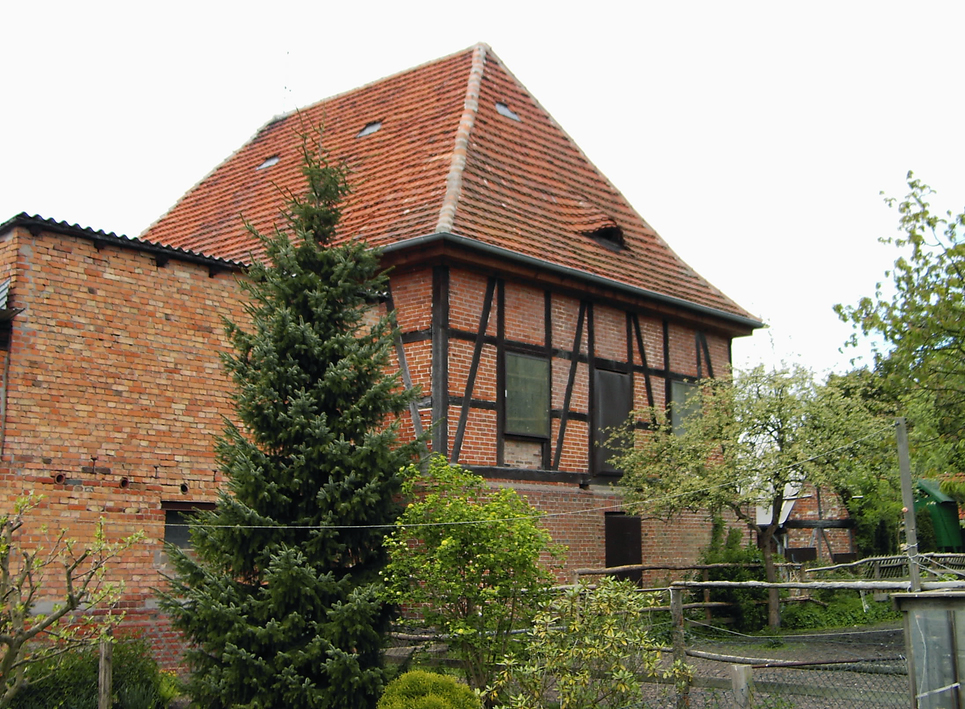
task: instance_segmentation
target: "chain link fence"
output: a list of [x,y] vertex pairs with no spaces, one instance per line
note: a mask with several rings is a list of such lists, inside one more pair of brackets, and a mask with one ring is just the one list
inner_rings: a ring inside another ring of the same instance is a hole
[[687,632],[687,652],[694,676],[689,707],[751,707],[792,709],[903,708],[909,705],[909,688],[903,633],[899,626],[873,629],[771,637],[766,639],[745,637],[735,633],[726,639],[711,639]]
[[[903,631],[897,623],[887,627],[871,629],[853,629],[834,632],[762,637],[742,635],[716,629],[712,631],[702,623],[688,619],[685,636],[687,662],[694,675],[686,696],[681,696],[670,681],[661,677],[646,678],[643,707],[666,708],[689,707],[693,709],[741,707],[763,709],[839,709],[904,708],[909,705],[909,683]],[[411,621],[396,627],[388,658],[407,667],[431,666],[458,669],[458,662],[449,655],[445,640],[428,629]],[[674,656],[668,646],[662,650],[662,667],[668,668]],[[646,621],[656,629],[670,624],[658,616]]]

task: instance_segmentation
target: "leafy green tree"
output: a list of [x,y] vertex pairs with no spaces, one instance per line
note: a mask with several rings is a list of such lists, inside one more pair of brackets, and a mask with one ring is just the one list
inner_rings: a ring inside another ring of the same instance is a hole
[[387,285],[379,270],[379,255],[356,240],[333,245],[341,200],[347,190],[344,167],[328,163],[325,153],[311,149],[306,139],[304,172],[308,186],[307,197],[291,199],[287,229],[268,236],[254,234],[263,242],[267,261],[255,260],[243,285],[250,297],[250,330],[230,322],[226,329],[235,350],[222,358],[236,385],[235,404],[241,427],[228,421],[216,447],[220,468],[228,482],[213,511],[199,514],[191,524],[192,553],[168,548],[176,572],[161,603],[193,645],[186,655],[192,670],[189,690],[204,707],[373,708],[383,688],[382,649],[392,610],[379,599],[379,574],[387,559],[382,537],[399,514],[400,471],[414,459],[419,443],[399,444],[398,417],[414,397],[388,370],[394,325],[388,316],[371,323],[368,317]]
[[[669,412],[658,408],[644,414],[652,423],[650,430],[634,432],[631,425],[623,432],[625,453],[613,461],[625,472],[620,485],[627,505],[636,511],[671,517],[683,511],[706,511],[714,515],[728,512],[758,535],[768,582],[777,581],[772,541],[780,526],[781,511],[788,493],[798,491],[805,483],[828,486],[865,471],[865,449],[879,444],[886,430],[881,421],[857,400],[846,397],[836,385],[817,386],[810,372],[800,367],[772,370],[758,367],[727,380],[706,380],[700,383],[693,400],[684,403],[685,410],[695,411],[675,433]],[[779,626],[778,592],[773,588],[769,595],[768,624],[775,628]],[[759,526],[756,511],[759,506],[767,511],[768,519]]]
[[919,472],[926,474],[965,470],[965,287],[965,212],[940,214],[933,211],[929,201],[935,192],[909,172],[907,178],[909,193],[901,200],[887,199],[888,206],[897,207],[900,236],[879,239],[900,249],[900,255],[885,276],[890,282],[876,284],[874,296],[862,298],[855,306],[837,305],[835,309],[841,319],[854,325],[856,332],[851,341],[856,344],[858,334],[870,337],[875,353],[875,370],[901,393],[904,408],[913,427],[910,434],[912,444],[917,446]]
[[[91,645],[106,637],[108,630],[124,615],[112,612],[121,590],[119,584],[108,582],[107,572],[110,562],[144,536],[139,533],[116,542],[107,541],[102,521],[97,524],[93,540],[82,546],[69,538],[66,529],[51,535],[49,545],[22,545],[22,532],[30,513],[43,499],[29,495],[18,499],[12,513],[0,517],[0,709],[10,706],[26,684],[44,677],[38,668],[49,665],[51,660],[74,649]],[[57,601],[49,612],[37,612],[37,601],[49,599],[55,588]],[[78,623],[76,614],[83,609],[85,623]]]
[[384,574],[389,601],[420,608],[426,621],[446,635],[450,650],[463,661],[468,683],[480,690],[490,684],[499,662],[520,637],[512,631],[528,626],[549,588],[552,576],[540,562],[541,555],[553,556],[549,534],[537,525],[538,512],[511,488],[488,488],[483,479],[436,455],[425,472],[410,466],[403,493],[418,496],[399,518],[395,532],[385,540],[391,560]]
[[[644,618],[653,599],[649,596],[640,594],[632,583],[605,576],[592,587],[585,582],[545,601],[535,619],[521,655],[509,655],[490,694],[502,696],[501,709],[580,709],[584,707],[617,708],[642,706],[642,678],[657,675],[660,656]],[[678,674],[683,668],[674,667],[669,674]]]

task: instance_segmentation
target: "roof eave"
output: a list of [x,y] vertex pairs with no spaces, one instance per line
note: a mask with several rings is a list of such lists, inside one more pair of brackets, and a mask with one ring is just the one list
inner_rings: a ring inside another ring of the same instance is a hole
[[519,253],[474,239],[445,232],[438,232],[394,242],[382,248],[382,252],[387,255],[400,254],[407,251],[442,245],[452,245],[514,263],[551,273],[563,278],[574,279],[638,299],[644,299],[667,306],[724,321],[749,334],[752,330],[764,327],[764,323],[754,319],[635,286],[577,269]]
[[99,248],[106,245],[110,245],[147,253],[163,260],[175,259],[204,266],[216,270],[240,271],[246,268],[245,264],[235,261],[206,255],[178,248],[165,246],[138,238],[131,238],[90,228],[25,213],[20,213],[0,225],[0,236],[16,227],[26,228],[33,233],[46,232],[87,239],[93,242]]

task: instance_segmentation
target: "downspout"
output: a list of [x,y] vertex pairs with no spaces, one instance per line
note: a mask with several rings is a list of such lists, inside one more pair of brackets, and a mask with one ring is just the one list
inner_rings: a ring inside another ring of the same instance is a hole
[[7,396],[10,366],[11,354],[9,345],[5,352],[3,372],[3,381],[0,387],[0,462],[4,456],[7,405]]

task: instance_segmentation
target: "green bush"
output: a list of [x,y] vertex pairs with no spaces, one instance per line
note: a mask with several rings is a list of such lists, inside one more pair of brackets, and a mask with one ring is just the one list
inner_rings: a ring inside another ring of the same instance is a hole
[[404,494],[414,499],[397,522],[396,530],[384,541],[391,559],[384,572],[386,601],[421,611],[425,622],[445,634],[451,657],[461,660],[469,686],[481,690],[491,684],[501,658],[521,641],[515,630],[528,628],[550,587],[553,577],[540,561],[557,553],[548,533],[538,524],[538,511],[513,489],[490,487],[481,476],[448,463],[442,456],[434,456],[424,472],[414,465],[405,472]]
[[785,604],[782,610],[782,627],[787,630],[809,630],[866,625],[900,619],[900,613],[893,608],[890,601],[881,602],[872,600],[867,594],[863,603],[859,593],[852,591],[830,591],[817,594],[816,598],[826,605],[808,602]]
[[[28,683],[15,698],[11,709],[97,709],[99,651],[96,647],[72,651],[30,667],[28,674]],[[164,681],[155,661],[142,641],[122,641],[115,645],[113,653],[113,686],[117,709],[158,709],[165,706],[161,691]]]
[[[488,693],[488,699],[494,703],[501,702],[500,709],[554,709],[558,707],[592,707],[596,709],[620,709],[640,706],[643,698],[642,677],[658,675],[660,655],[650,635],[647,622],[643,620],[654,600],[651,596],[640,593],[632,583],[607,576],[599,579],[593,587],[584,582],[544,603],[527,638],[523,654],[508,656],[494,686]],[[681,680],[680,668],[674,667],[664,675]]]
[[[711,569],[708,576],[710,581],[765,581],[765,573],[762,551],[755,546],[743,543],[744,533],[742,529],[734,528],[727,530],[724,521],[718,517],[713,522],[711,542],[701,555],[700,564],[726,563],[760,565],[755,567],[739,567]],[[767,592],[753,589],[712,589],[711,601],[732,604],[730,608],[722,611],[715,608],[714,615],[720,616],[725,614],[731,618],[733,628],[741,632],[750,632],[759,630],[767,624]]]
[[471,689],[450,676],[418,670],[405,673],[389,683],[377,706],[378,709],[480,709],[481,705],[479,700]]

